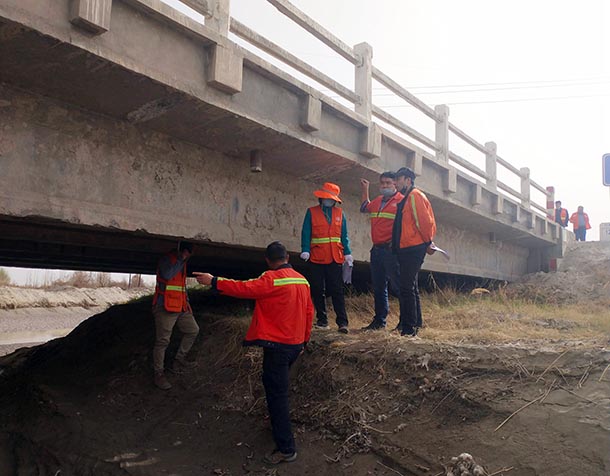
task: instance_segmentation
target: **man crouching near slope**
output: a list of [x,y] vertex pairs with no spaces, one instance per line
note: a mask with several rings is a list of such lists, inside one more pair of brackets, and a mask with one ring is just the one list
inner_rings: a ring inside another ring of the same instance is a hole
[[214,276],[208,273],[193,273],[200,284],[209,285],[222,294],[239,298],[255,299],[255,306],[250,327],[243,342],[245,346],[255,345],[263,348],[263,370],[262,377],[276,449],[265,456],[264,461],[270,464],[296,461],[297,453],[291,427],[289,405],[289,370],[303,350],[310,337],[314,311],[308,281],[288,264],[289,257],[286,249],[282,243],[276,241],[267,246],[265,256],[269,269],[256,279],[245,281],[240,281]]

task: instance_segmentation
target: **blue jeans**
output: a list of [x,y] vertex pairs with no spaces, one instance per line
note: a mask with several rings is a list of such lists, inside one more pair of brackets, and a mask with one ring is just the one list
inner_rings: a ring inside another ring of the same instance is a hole
[[586,241],[586,228],[582,227],[583,228],[578,228],[574,230],[574,233],[577,241]]
[[389,311],[388,292],[388,284],[392,293],[396,296],[400,295],[399,263],[396,255],[392,253],[391,247],[373,246],[370,253],[371,273],[374,295],[375,314],[373,323],[382,327],[386,327],[386,319]]
[[292,454],[296,451],[295,443],[291,428],[289,402],[289,370],[300,354],[300,349],[265,348],[263,358],[263,372],[262,377],[272,429],[273,438],[279,451],[286,454]]

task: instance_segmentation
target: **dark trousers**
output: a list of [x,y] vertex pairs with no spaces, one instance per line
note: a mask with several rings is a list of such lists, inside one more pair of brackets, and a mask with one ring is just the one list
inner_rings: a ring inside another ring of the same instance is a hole
[[574,230],[574,233],[577,241],[586,241],[586,228],[582,227],[584,228],[578,228]]
[[342,271],[342,264],[333,262],[329,264],[322,264],[310,263],[310,273],[309,280],[312,299],[316,310],[317,324],[325,326],[328,325],[328,319],[326,307],[326,295],[331,297],[336,316],[336,323],[339,327],[348,326],[348,321],[345,306]]
[[418,285],[418,275],[424,260],[426,254],[427,244],[423,244],[399,250],[398,255],[398,259],[400,267],[400,318],[399,327],[402,334],[416,334],[418,329],[422,326],[422,318]]
[[289,404],[289,370],[298,357],[301,351],[297,349],[278,349],[264,348],[262,381],[265,389],[267,403],[272,429],[273,436],[277,449],[283,453],[288,454],[295,452],[295,443],[291,428]]
[[370,253],[371,275],[373,285],[375,310],[374,323],[380,326],[386,327],[386,319],[389,311],[388,292],[388,284],[393,295],[400,296],[400,291],[399,264],[396,255],[393,254],[390,247],[382,247],[374,245]]

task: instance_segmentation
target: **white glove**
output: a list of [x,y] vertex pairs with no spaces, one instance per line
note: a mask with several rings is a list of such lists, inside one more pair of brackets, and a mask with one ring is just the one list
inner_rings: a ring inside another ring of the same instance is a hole
[[300,254],[300,258],[305,261],[308,261],[310,257],[310,253],[308,252],[303,252]]
[[344,261],[348,266],[352,267],[353,265],[354,260],[352,255],[345,255],[344,257]]

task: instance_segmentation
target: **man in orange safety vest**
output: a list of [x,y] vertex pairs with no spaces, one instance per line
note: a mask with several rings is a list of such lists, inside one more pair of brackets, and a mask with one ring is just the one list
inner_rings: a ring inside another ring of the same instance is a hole
[[199,328],[193,316],[186,289],[186,279],[187,275],[186,264],[193,252],[193,244],[182,240],[177,249],[166,254],[160,259],[158,264],[155,293],[153,299],[153,314],[155,321],[156,338],[153,350],[154,384],[165,391],[172,388],[164,373],[165,355],[175,324],[183,334],[182,339],[173,364],[175,372],[195,367],[196,363],[186,359],[187,354],[191,348],[199,332]]

